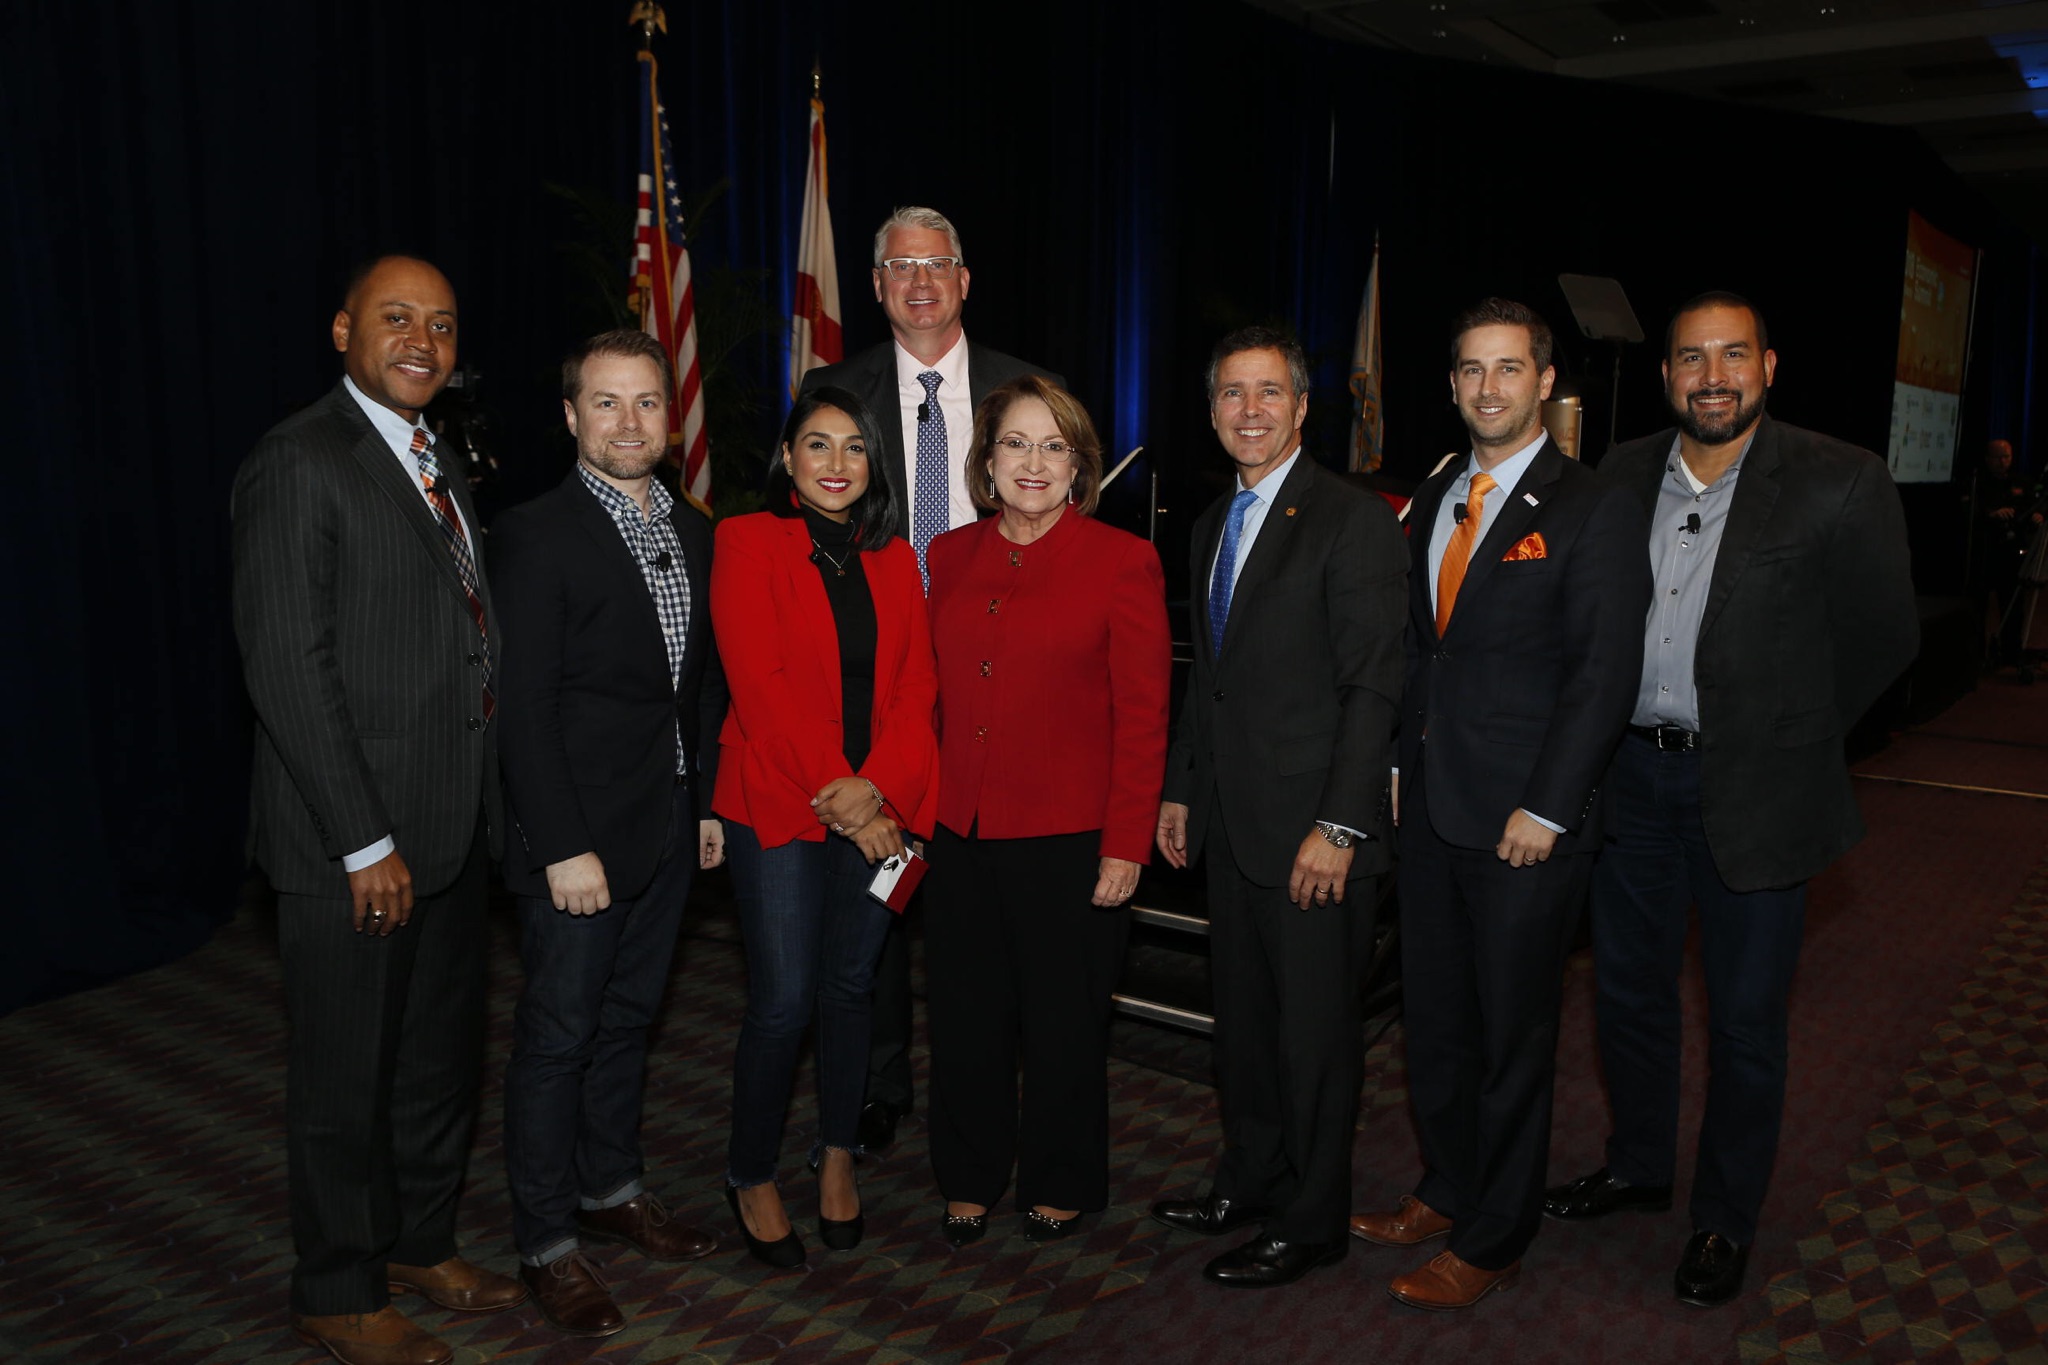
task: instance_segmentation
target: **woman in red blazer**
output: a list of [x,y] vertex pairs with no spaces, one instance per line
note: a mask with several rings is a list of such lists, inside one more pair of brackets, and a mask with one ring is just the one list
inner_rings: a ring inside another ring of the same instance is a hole
[[1103,478],[1100,445],[1084,407],[1058,386],[1032,375],[1001,386],[979,405],[965,480],[977,504],[996,515],[936,538],[928,549],[932,632],[939,664],[940,797],[927,884],[926,954],[932,1069],[930,1121],[934,1168],[947,1207],[941,1230],[956,1246],[977,1239],[1015,1169],[1022,1235],[1037,1242],[1061,1236],[1108,1201],[1106,1051],[1111,999],[1129,930],[1125,907],[1150,852],[1166,756],[1171,649],[1160,560],[1150,543],[1091,519]]
[[936,682],[919,570],[910,545],[894,535],[899,515],[873,413],[851,392],[825,387],[800,397],[791,411],[768,483],[768,511],[719,522],[711,583],[711,618],[732,694],[712,805],[726,823],[727,847],[749,970],[749,1003],[737,1047],[727,1197],[753,1256],[779,1268],[802,1263],[805,1255],[774,1182],[793,1075],[805,1031],[816,1015],[820,1134],[809,1161],[820,1177],[819,1233],[826,1247],[849,1250],[863,1230],[852,1167],[866,1078],[872,978],[888,926],[889,909],[866,894],[874,861],[902,853],[904,832],[932,829],[937,761],[933,716]]

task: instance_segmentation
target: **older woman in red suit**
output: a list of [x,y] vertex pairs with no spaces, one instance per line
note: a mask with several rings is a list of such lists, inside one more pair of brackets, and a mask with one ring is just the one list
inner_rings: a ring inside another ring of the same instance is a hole
[[732,694],[712,808],[722,817],[749,971],[748,1005],[736,1052],[727,1195],[752,1255],[777,1268],[800,1264],[806,1256],[775,1184],[781,1139],[801,1042],[815,1015],[820,1125],[809,1163],[819,1172],[819,1236],[833,1250],[857,1245],[863,1227],[852,1168],[867,1067],[872,979],[890,912],[866,893],[874,861],[902,852],[904,832],[932,829],[936,770],[933,661],[918,565],[908,543],[895,536],[899,503],[888,481],[875,418],[855,394],[826,386],[800,397],[792,409],[768,486],[768,511],[719,523],[710,592],[712,619]]
[[1171,647],[1160,562],[1150,543],[1092,519],[1102,480],[1101,447],[1084,407],[1062,389],[1034,375],[1001,386],[979,405],[965,479],[976,504],[996,515],[936,538],[928,550],[932,631],[939,669],[941,755],[938,818],[926,884],[926,957],[932,1068],[930,1123],[933,1163],[946,1208],[941,1231],[957,1246],[979,1238],[1015,1167],[1022,1236],[1038,1242],[1060,1237],[1108,1201],[1106,1050],[1111,998],[1129,930],[1125,908],[1149,853],[1166,755]]

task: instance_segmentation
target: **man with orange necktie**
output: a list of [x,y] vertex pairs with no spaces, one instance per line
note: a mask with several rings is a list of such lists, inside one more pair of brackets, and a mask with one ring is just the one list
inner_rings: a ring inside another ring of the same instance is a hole
[[1392,1211],[1354,1215],[1352,1234],[1375,1244],[1411,1248],[1449,1234],[1446,1249],[1390,1284],[1394,1298],[1426,1309],[1460,1309],[1512,1281],[1538,1226],[1547,1155],[1561,972],[1599,838],[1597,784],[1628,720],[1641,663],[1642,625],[1651,589],[1641,507],[1565,456],[1541,428],[1540,405],[1553,384],[1551,331],[1538,315],[1519,303],[1489,297],[1460,317],[1452,353],[1451,391],[1471,436],[1472,453],[1421,484],[1411,510],[1407,665],[1395,787],[1408,1080],[1425,1169],[1417,1188]]

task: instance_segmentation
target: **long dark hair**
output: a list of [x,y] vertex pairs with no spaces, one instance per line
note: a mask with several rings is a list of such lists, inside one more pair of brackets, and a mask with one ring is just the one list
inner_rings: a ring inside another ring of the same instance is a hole
[[855,548],[865,550],[879,549],[897,534],[901,519],[900,501],[892,482],[876,416],[858,395],[840,387],[822,386],[799,395],[792,406],[772,457],[765,490],[767,510],[782,518],[800,516],[800,503],[782,457],[784,448],[791,448],[809,420],[820,408],[836,408],[855,423],[867,452],[868,486],[849,510]]

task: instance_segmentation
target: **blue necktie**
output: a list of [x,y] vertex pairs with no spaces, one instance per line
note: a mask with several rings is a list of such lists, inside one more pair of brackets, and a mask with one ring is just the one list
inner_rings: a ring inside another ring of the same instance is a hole
[[917,427],[914,502],[912,520],[912,541],[925,587],[930,590],[926,556],[930,541],[950,528],[947,430],[936,392],[943,377],[937,371],[927,371],[916,376],[927,394]]
[[1213,570],[1209,596],[1209,610],[1212,657],[1220,658],[1233,589],[1239,547],[1246,513],[1258,495],[1253,491],[1245,488],[1235,495],[1229,509],[1221,545]]

